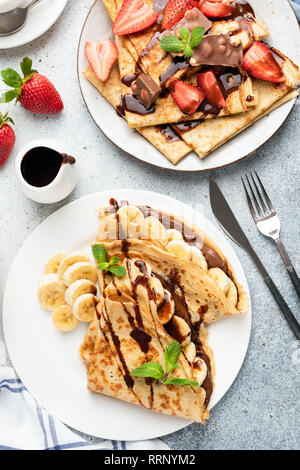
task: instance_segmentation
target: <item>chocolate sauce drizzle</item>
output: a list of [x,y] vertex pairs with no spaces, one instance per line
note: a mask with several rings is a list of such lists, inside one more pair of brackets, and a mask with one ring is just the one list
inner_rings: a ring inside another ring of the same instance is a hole
[[156,125],[155,129],[162,134],[165,138],[166,142],[171,143],[178,141],[182,140],[181,139],[172,128],[169,124],[165,124],[157,126]]

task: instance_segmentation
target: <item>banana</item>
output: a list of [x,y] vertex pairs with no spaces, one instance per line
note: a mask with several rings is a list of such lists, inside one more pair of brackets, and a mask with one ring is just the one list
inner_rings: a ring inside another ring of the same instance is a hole
[[192,342],[191,342],[183,348],[185,356],[186,356],[187,360],[191,363],[195,360],[196,354],[196,347],[194,343]]
[[160,320],[163,325],[167,324],[172,318],[175,312],[175,303],[173,298],[169,291],[165,290],[164,291],[164,296],[163,301],[159,308],[158,309],[158,313],[157,311]]
[[229,278],[229,288],[226,295],[227,298],[232,305],[236,306],[238,301],[238,294],[237,289],[234,283]]
[[92,294],[84,294],[80,296],[79,296],[74,303],[72,309],[74,317],[83,322],[90,322],[92,319],[96,310],[97,298]]
[[175,240],[181,240],[183,239],[182,235],[178,230],[174,229],[168,229],[167,231],[166,229],[167,241],[169,242]]
[[70,266],[78,262],[90,262],[90,260],[87,255],[78,251],[74,251],[64,258],[61,263],[58,270],[58,276],[60,280],[62,280],[65,272]]
[[97,278],[97,272],[96,267],[89,262],[77,262],[69,267],[65,272],[63,276],[63,280],[66,285],[69,286],[74,282],[80,279],[87,279],[94,283],[96,282]]
[[63,282],[58,278],[57,274],[51,273],[53,274],[47,274],[42,276],[39,282],[38,287],[38,299],[41,305],[47,310],[51,310],[65,304],[64,296],[66,288]]
[[95,295],[97,294],[97,288],[95,284],[94,285],[91,281],[84,279],[79,279],[70,285],[67,289],[65,293],[65,302],[70,305],[72,306],[78,297],[84,294],[90,294],[88,293]]
[[169,242],[167,246],[167,250],[175,256],[181,259],[187,260],[191,260],[192,256],[189,245],[185,242],[182,240],[174,240],[170,242]]
[[72,312],[72,308],[68,305],[62,305],[54,310],[52,315],[52,319],[55,326],[58,330],[65,332],[73,330],[78,324],[79,322],[77,318],[75,318]]
[[164,289],[159,279],[156,277],[151,276],[149,279],[149,283],[150,287],[154,294],[156,301],[156,305],[159,306],[160,306],[164,299]]
[[194,379],[198,382],[200,386],[202,385],[207,375],[207,367],[205,362],[200,358],[196,358],[194,362],[193,363],[193,375]]
[[203,270],[207,271],[208,267],[206,260],[204,256],[199,249],[195,246],[191,246],[190,249],[192,256],[192,261],[198,264]]
[[120,218],[120,221],[124,235],[130,239],[136,239],[145,238],[145,220],[143,215],[141,211],[136,207],[132,205],[128,205],[120,208],[117,213]]
[[68,255],[67,254],[66,252],[59,252],[52,255],[52,256],[47,262],[44,269],[44,274],[53,274],[51,273],[57,274],[59,267],[64,258]]
[[219,268],[210,268],[208,271],[208,275],[218,284],[220,288],[225,294],[227,293],[230,286],[230,280],[228,276]]
[[148,238],[154,240],[159,239],[157,240],[163,241],[167,239],[167,235],[165,229],[158,219],[153,216],[148,216],[150,217],[145,218],[145,223],[148,230]]
[[120,208],[117,213],[121,215],[125,215],[130,223],[131,222],[132,222],[139,225],[143,224],[145,219],[142,213],[136,206],[130,205],[125,205]]
[[118,239],[119,224],[118,222],[115,214],[110,214],[110,215],[100,218],[97,235],[97,239],[98,241],[111,239],[112,240]]
[[176,315],[174,315],[170,323],[170,327],[168,331],[172,337],[173,336],[181,345],[183,347],[187,346],[187,344],[189,344],[191,340],[191,330],[189,326],[185,320],[180,317]]

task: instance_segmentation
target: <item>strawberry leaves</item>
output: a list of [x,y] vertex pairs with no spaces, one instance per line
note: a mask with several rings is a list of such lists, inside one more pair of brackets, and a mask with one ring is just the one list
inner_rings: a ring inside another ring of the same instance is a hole
[[120,278],[126,276],[126,267],[118,265],[120,259],[116,256],[114,256],[108,261],[107,251],[103,245],[93,245],[92,249],[93,255],[98,264],[98,269],[103,271],[107,271],[115,275]]
[[170,35],[164,36],[160,41],[160,47],[164,50],[168,52],[175,53],[183,52],[186,58],[190,58],[193,54],[193,48],[197,46],[202,40],[206,30],[202,27],[198,26],[193,29],[191,35],[187,28],[180,28],[179,33],[180,38],[176,37],[178,36]]
[[0,103],[7,103],[13,101],[15,98],[17,102],[21,94],[23,85],[32,79],[33,73],[37,73],[37,71],[32,69],[32,60],[25,56],[20,65],[22,71],[24,76],[23,78],[14,70],[10,68],[1,71],[1,76],[4,84],[14,89],[4,92],[0,97]]
[[191,380],[183,378],[179,378],[169,377],[169,373],[180,367],[177,364],[180,355],[181,349],[180,345],[176,340],[168,345],[165,351],[165,356],[166,372],[159,363],[152,361],[144,363],[143,365],[131,371],[131,376],[142,378],[151,378],[155,379],[157,385],[177,385],[199,387],[198,382]]
[[0,130],[2,126],[9,123],[15,124],[13,120],[13,119],[8,116],[8,113],[7,113],[3,115],[0,111]]

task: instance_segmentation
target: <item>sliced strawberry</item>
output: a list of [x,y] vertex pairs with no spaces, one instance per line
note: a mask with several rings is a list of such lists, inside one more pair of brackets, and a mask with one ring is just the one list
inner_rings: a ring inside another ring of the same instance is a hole
[[171,79],[169,87],[172,97],[179,108],[186,114],[191,115],[196,112],[201,103],[203,102],[206,96],[204,92],[198,88],[192,85],[186,83],[180,80],[174,78]]
[[226,106],[226,102],[219,84],[215,74],[213,70],[209,69],[208,71],[202,72],[197,75],[197,86],[203,90],[206,95],[208,101],[212,104],[218,106],[222,108]]
[[109,76],[112,67],[118,56],[118,51],[116,46],[112,40],[107,40],[102,42],[96,41],[87,42],[85,46],[85,53],[86,57],[94,72],[96,76],[100,81],[105,82]]
[[113,25],[112,30],[114,34],[120,36],[134,33],[145,29],[154,23],[158,17],[158,13],[157,13],[147,4],[142,0],[124,0],[121,8],[117,16]]
[[257,41],[252,45],[244,55],[243,64],[243,68],[251,75],[257,78],[264,80],[273,82],[278,83],[284,82],[286,79],[285,75],[282,69],[278,63],[275,59],[270,50],[266,45],[262,43]]
[[183,18],[186,12],[198,6],[198,1],[194,0],[169,0],[165,9],[165,11],[162,25],[162,29],[165,30],[170,29]]
[[225,18],[231,16],[234,11],[234,6],[232,5],[223,3],[219,0],[213,0],[209,1],[205,0],[200,0],[198,8],[199,8],[202,13],[206,16],[210,18]]

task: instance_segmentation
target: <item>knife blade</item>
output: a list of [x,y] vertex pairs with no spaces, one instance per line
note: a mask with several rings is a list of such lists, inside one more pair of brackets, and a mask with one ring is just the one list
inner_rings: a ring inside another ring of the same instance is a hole
[[211,177],[210,184],[210,199],[212,211],[222,229],[229,235],[232,240],[247,251],[257,267],[274,298],[282,312],[291,329],[299,341],[300,337],[300,326],[284,299],[280,293],[251,244],[232,211],[224,196],[215,180]]

